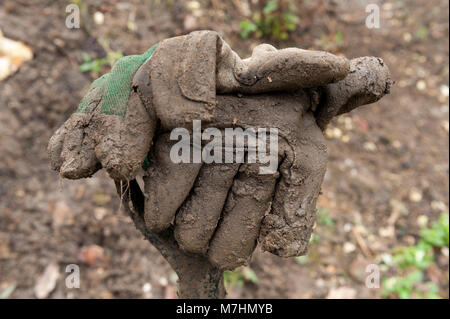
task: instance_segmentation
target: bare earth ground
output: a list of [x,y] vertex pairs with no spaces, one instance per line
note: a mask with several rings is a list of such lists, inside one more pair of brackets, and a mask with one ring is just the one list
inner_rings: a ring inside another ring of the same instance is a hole
[[[14,75],[0,83],[0,293],[9,289],[11,298],[35,297],[34,288],[39,277],[49,265],[56,263],[60,276],[48,298],[173,298],[175,294],[175,276],[158,252],[145,241],[120,209],[113,183],[103,172],[88,180],[64,181],[49,169],[46,147],[50,135],[76,108],[93,77],[79,70],[84,52],[98,59],[109,50],[120,51],[125,55],[143,52],[157,41],[195,29],[215,29],[243,56],[248,55],[256,44],[270,39],[240,39],[239,24],[245,17],[245,8],[237,1],[200,1],[199,9],[189,1],[81,1],[82,29],[70,30],[64,27],[66,1],[18,0],[14,1],[0,0],[0,28],[6,37],[26,42],[36,55]],[[382,255],[397,247],[414,243],[419,231],[418,219],[436,220],[440,213],[448,210],[449,183],[448,174],[449,147],[448,96],[440,86],[448,86],[449,5],[447,0],[370,1],[379,3],[381,10],[381,29],[365,28],[365,0],[303,2],[296,5],[301,25],[284,41],[273,42],[278,47],[296,46],[304,48],[325,49],[351,57],[370,55],[382,57],[390,68],[395,83],[391,94],[378,103],[355,111],[335,121],[327,132],[329,152],[329,165],[319,206],[327,210],[335,226],[318,223],[314,240],[307,260],[284,259],[257,251],[250,266],[259,278],[258,284],[248,283],[230,288],[229,296],[240,298],[380,297],[381,289],[366,289],[364,271],[366,263],[380,263]],[[448,298],[448,256],[442,255],[429,278],[439,285],[441,295]],[[81,265],[81,289],[66,289],[65,284],[65,266],[72,263]],[[103,24],[94,24],[93,14],[98,11],[104,14]],[[425,38],[419,31],[428,30]]]

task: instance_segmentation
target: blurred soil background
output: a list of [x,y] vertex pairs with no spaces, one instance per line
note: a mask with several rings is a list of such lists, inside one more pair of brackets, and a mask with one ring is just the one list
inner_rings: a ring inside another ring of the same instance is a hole
[[[292,46],[329,51],[349,57],[371,55],[383,58],[390,68],[395,83],[390,94],[375,104],[361,108],[335,120],[326,132],[329,155],[328,169],[319,201],[319,216],[309,253],[306,257],[283,259],[257,250],[250,265],[225,274],[230,298],[448,298],[449,278],[448,220],[449,192],[449,4],[447,0],[345,1],[274,1],[252,0],[245,1],[81,0],[0,0],[0,29],[5,37],[25,43],[33,52],[33,59],[23,64],[15,74],[0,82],[0,298],[176,298],[176,276],[158,252],[143,238],[120,208],[113,182],[102,171],[89,179],[74,181],[60,180],[57,174],[50,170],[46,150],[48,139],[76,108],[92,80],[109,70],[114,61],[123,55],[140,54],[158,41],[199,29],[217,30],[242,57],[247,57],[258,43],[267,42],[280,48]],[[65,287],[66,267],[69,263],[80,265],[81,286],[78,290]],[[77,4],[81,15],[81,29],[65,28],[66,5]],[[376,3],[380,11],[380,28],[366,28],[366,5]],[[381,278],[380,288],[366,288],[367,264],[378,264]]]

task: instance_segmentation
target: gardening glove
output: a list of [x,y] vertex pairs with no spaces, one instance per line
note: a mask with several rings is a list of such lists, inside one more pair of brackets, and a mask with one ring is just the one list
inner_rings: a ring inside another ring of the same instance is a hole
[[58,171],[63,178],[75,179],[89,177],[102,167],[106,169],[110,176],[116,180],[132,180],[139,170],[149,150],[155,127],[156,121],[145,108],[137,93],[132,89],[132,79],[138,69],[152,54],[157,46],[154,46],[142,55],[127,56],[119,59],[113,67],[110,73],[104,75],[92,83],[86,95],[82,100],[76,112],[58,129],[50,140],[48,150],[52,168]]
[[[389,72],[380,59],[362,58],[360,63],[326,53],[292,48],[278,51],[269,45],[258,46],[249,59],[241,60],[214,31],[200,31],[162,41],[150,59],[146,60],[133,76],[134,68],[129,77],[132,81],[127,107],[122,117],[116,114],[103,114],[98,106],[104,98],[102,89],[93,88],[87,96],[91,112],[69,120],[52,138],[49,149],[54,168],[66,177],[77,178],[91,175],[103,165],[115,180],[132,180],[148,155],[143,190],[142,202],[133,206],[142,208],[147,229],[155,233],[172,228],[181,249],[191,253],[203,254],[218,268],[231,269],[248,262],[259,238],[262,248],[280,256],[293,256],[305,254],[316,215],[315,204],[325,171],[326,149],[321,131],[333,116],[380,98],[389,91]],[[279,132],[278,146],[279,170],[270,174],[259,174],[261,165],[254,163],[232,164],[173,163],[170,158],[170,151],[174,142],[169,140],[169,132],[175,128],[192,128],[192,120],[201,120],[202,126],[222,128],[241,127],[277,128]],[[353,89],[347,85],[360,85]],[[153,139],[156,143],[150,148]]]

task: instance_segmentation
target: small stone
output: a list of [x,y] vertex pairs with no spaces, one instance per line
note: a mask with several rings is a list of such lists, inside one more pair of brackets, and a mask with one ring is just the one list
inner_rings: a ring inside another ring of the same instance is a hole
[[159,280],[159,284],[164,287],[168,285],[168,281],[167,278],[163,277],[162,276]]
[[348,254],[355,251],[356,250],[356,246],[352,243],[351,242],[348,242],[344,243],[343,249],[344,253]]
[[188,10],[194,11],[200,9],[201,6],[199,2],[197,1],[189,1],[186,6]]
[[422,228],[427,226],[428,221],[428,217],[425,215],[421,215],[417,218],[417,222],[418,226],[422,227]]
[[363,144],[363,148],[368,151],[372,151],[372,152],[377,150],[377,146],[372,142],[366,142]]
[[152,286],[150,282],[149,284],[148,282],[144,284],[142,288],[142,291],[145,293],[147,293],[151,291],[152,290]]
[[98,207],[94,209],[94,217],[98,220],[102,220],[107,214],[107,209],[103,207]]
[[203,15],[200,2],[196,1],[189,1],[186,6],[186,7],[195,17],[199,17]]
[[416,84],[416,88],[420,91],[422,91],[426,89],[427,87],[426,82],[423,80],[419,80]]
[[397,149],[400,149],[402,146],[401,142],[397,140],[395,140],[392,142],[392,146]]
[[387,253],[383,253],[381,256],[381,260],[384,261],[382,262],[388,266],[392,266],[394,263],[392,255],[391,255]]
[[421,201],[422,199],[422,192],[418,190],[414,189],[410,191],[409,198],[412,202],[416,202],[416,203]]
[[332,129],[327,128],[325,131],[325,135],[329,138],[333,138],[333,133]]
[[407,32],[403,34],[403,40],[408,43],[412,40],[412,35],[409,33]]
[[335,138],[340,138],[342,135],[342,131],[338,128],[334,128],[333,130],[333,134]]
[[349,232],[352,230],[352,224],[348,223],[346,223],[343,228],[344,232],[348,233]]
[[148,283],[148,282],[143,285],[142,289],[144,297],[144,298],[149,299],[153,297],[152,291],[152,287],[151,283]]
[[392,226],[389,226],[385,227],[380,227],[378,231],[378,232],[381,237],[388,238],[393,238],[395,235],[395,228]]
[[102,12],[98,11],[94,13],[94,22],[98,25],[102,25],[104,22],[104,14]]

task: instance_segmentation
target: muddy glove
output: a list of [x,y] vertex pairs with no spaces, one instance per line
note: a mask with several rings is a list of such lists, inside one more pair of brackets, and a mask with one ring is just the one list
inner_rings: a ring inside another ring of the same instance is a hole
[[130,180],[134,178],[148,152],[155,127],[155,119],[151,119],[142,102],[132,87],[132,80],[134,75],[139,68],[152,54],[156,48],[156,45],[143,54],[123,57],[116,62],[110,73],[104,75],[92,83],[87,94],[82,100],[77,110],[55,133],[51,139],[48,147],[52,168],[60,172],[61,177],[73,179],[89,177],[102,167],[106,169],[111,177],[117,180]]
[[[259,238],[262,248],[280,256],[293,256],[305,254],[316,215],[315,205],[325,171],[326,149],[321,131],[333,116],[382,97],[389,89],[389,72],[379,59],[363,57],[361,63],[323,52],[301,50],[293,48],[278,50],[266,44],[256,47],[250,59],[241,60],[215,32],[201,31],[162,41],[150,59],[146,60],[133,76],[125,115],[104,115],[98,106],[103,98],[103,91],[94,88],[87,96],[90,113],[74,116],[52,138],[49,148],[54,168],[66,177],[77,178],[92,175],[102,164],[115,180],[132,180],[147,156],[149,161],[144,178],[143,203],[133,203],[138,207],[143,207],[145,223],[148,230],[155,232],[172,229],[181,249],[206,256],[218,268],[231,269],[248,262]],[[213,164],[195,163],[175,163],[169,158],[174,141],[169,140],[170,132],[176,128],[192,128],[193,120],[200,120],[203,127],[229,128],[236,127],[277,128],[279,132],[278,147],[279,166],[277,172],[270,174],[260,174],[261,165],[248,163]],[[113,116],[114,120],[106,120],[107,116]],[[347,86],[357,84],[355,88]],[[75,169],[66,169],[72,165]]]

